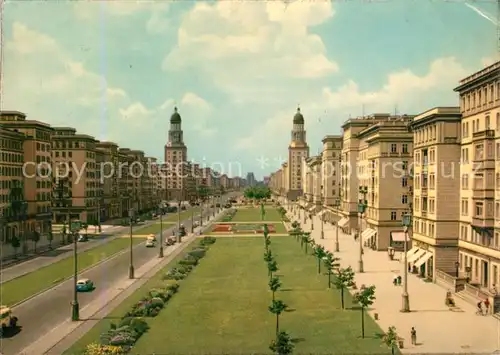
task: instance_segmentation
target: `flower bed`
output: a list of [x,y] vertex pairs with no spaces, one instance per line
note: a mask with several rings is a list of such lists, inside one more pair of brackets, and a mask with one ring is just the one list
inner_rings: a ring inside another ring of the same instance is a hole
[[146,295],[129,310],[122,318],[119,322],[111,324],[109,330],[101,334],[99,343],[93,343],[88,345],[84,355],[114,355],[125,354],[129,352],[137,341],[149,328],[146,318],[156,317],[169,301],[178,291],[180,286],[179,282],[188,276],[191,271],[198,265],[201,259],[205,256],[208,249],[211,244],[215,243],[216,239],[212,237],[205,237],[200,240],[198,245],[194,247],[184,255],[183,259],[178,262],[176,266],[167,271],[162,277],[162,283],[155,288],[149,290]]
[[[217,224],[212,228],[212,233],[231,233],[235,234],[262,233],[264,232],[262,224]],[[269,233],[275,233],[276,230],[273,224],[268,224],[268,229]]]
[[221,218],[221,221],[224,222],[231,222],[234,217],[236,213],[236,209],[231,209],[227,211],[226,211],[225,215]]

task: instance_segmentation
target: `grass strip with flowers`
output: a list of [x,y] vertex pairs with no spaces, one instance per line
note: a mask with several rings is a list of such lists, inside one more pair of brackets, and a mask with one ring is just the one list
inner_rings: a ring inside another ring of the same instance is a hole
[[[183,281],[206,254],[210,245],[215,243],[216,239],[212,237],[204,237],[198,240],[198,243],[180,257],[176,259],[139,289],[119,306],[107,317],[103,319],[70,348],[66,350],[63,354],[104,355],[112,354],[117,355],[129,353],[139,338],[149,330],[148,319],[156,317],[178,291]],[[120,321],[111,321],[116,318]],[[144,289],[149,290],[144,293]]]

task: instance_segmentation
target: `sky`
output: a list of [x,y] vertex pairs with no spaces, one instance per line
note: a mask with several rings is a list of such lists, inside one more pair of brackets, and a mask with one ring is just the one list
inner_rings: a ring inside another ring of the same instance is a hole
[[4,1],[2,29],[2,109],[25,112],[29,118],[60,126],[71,126],[100,140],[114,141],[122,147],[140,150],[163,161],[168,136],[169,120],[175,105],[181,115],[189,159],[231,175],[245,175],[251,170],[258,179],[277,169],[287,156],[293,117],[299,104],[304,116],[311,156],[320,152],[322,136],[341,133],[340,125],[350,117],[373,113],[417,114],[432,107],[458,105],[458,96],[453,90],[461,79],[498,60],[497,7],[494,1],[361,0],[329,1],[230,0],[220,1],[71,1],[25,1]]

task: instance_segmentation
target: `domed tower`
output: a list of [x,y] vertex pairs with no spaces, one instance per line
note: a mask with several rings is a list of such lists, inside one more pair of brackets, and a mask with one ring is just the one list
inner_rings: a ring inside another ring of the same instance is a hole
[[286,189],[288,190],[287,195],[289,199],[296,200],[303,192],[303,166],[304,162],[309,156],[309,148],[306,141],[306,132],[304,126],[305,122],[304,117],[299,107],[297,111],[293,117],[293,128],[291,132],[291,141],[289,146],[288,169],[288,176]]
[[186,183],[186,176],[185,172],[187,160],[187,148],[183,141],[182,120],[181,116],[176,106],[170,118],[170,128],[168,134],[168,141],[165,147],[165,167],[168,173],[166,184],[167,189],[166,200],[183,200],[183,194]]

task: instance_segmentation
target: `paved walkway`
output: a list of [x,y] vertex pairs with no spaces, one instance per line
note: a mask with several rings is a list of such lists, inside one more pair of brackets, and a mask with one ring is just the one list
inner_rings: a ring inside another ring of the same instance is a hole
[[[363,257],[365,273],[356,273],[355,279],[358,286],[363,284],[376,286],[376,300],[369,314],[373,317],[374,312],[380,314],[378,323],[385,332],[389,326],[395,326],[399,335],[405,339],[403,353],[491,353],[500,348],[500,321],[490,316],[481,316],[475,315],[475,307],[455,296],[455,302],[461,311],[451,312],[444,303],[446,290],[436,284],[425,282],[414,275],[408,275],[408,284],[411,313],[400,313],[402,288],[391,284],[395,274],[402,274],[403,264],[398,261],[390,261],[386,252],[380,252],[365,248]],[[359,242],[355,243],[353,236],[344,234],[339,230],[340,252],[335,254],[340,258],[342,267],[350,266],[357,272],[359,256]],[[320,239],[321,223],[320,219],[314,216],[314,229],[311,234],[315,241],[324,246],[330,251],[334,251],[335,239],[335,227],[330,224],[324,223],[324,229],[325,239]],[[417,347],[409,344],[411,326],[417,330]],[[310,231],[311,222],[308,218],[306,223],[301,227],[306,231]],[[299,220],[298,216],[290,215],[290,221]],[[401,253],[397,253],[394,257],[399,258]]]

